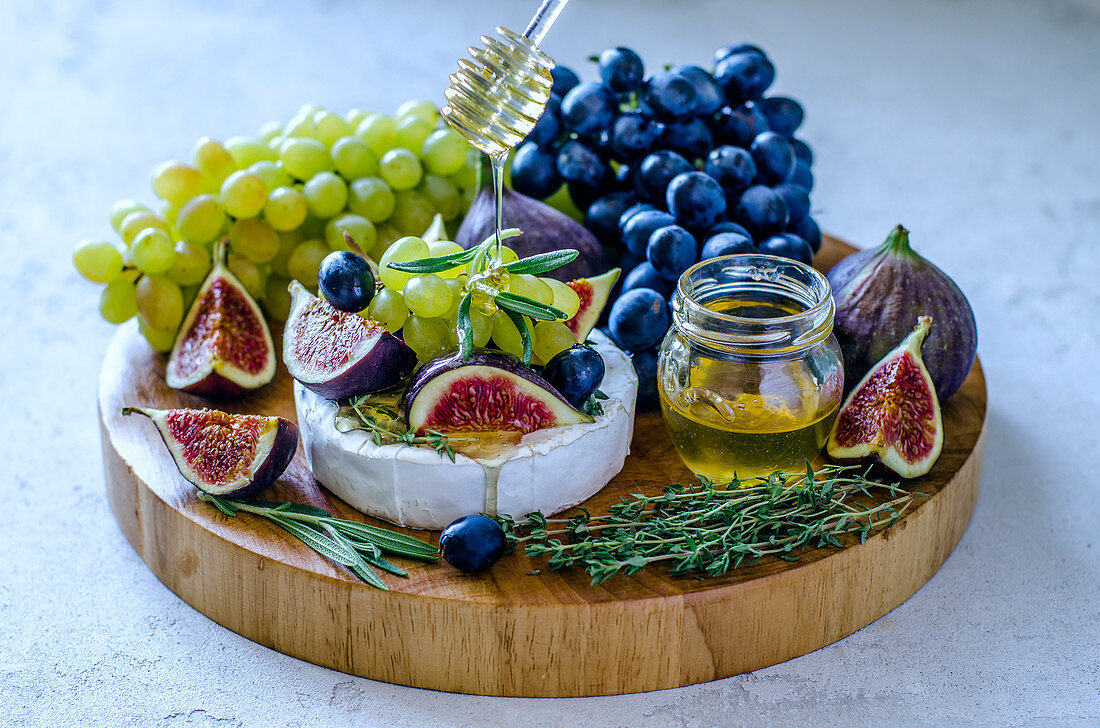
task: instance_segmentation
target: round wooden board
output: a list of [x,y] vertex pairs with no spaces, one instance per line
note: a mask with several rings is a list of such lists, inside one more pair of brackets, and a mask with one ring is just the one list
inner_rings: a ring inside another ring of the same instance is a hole
[[[119,414],[123,404],[165,408],[207,406],[205,401],[168,389],[163,380],[165,357],[150,350],[131,321],[112,340],[101,371],[99,401],[107,492],[116,520],[134,548],[164,585],[212,620],[256,642],[310,662],[367,678],[436,690],[506,696],[581,696],[637,692],[688,685],[750,671],[808,653],[854,632],[902,603],[936,572],[964,533],[977,499],[984,443],[986,388],[978,362],[960,391],[943,404],[946,446],[932,473],[907,485],[931,495],[890,530],[840,548],[806,552],[797,564],[769,558],[716,579],[675,578],[657,568],[592,586],[583,571],[552,572],[518,552],[506,557],[486,574],[465,575],[447,566],[400,561],[411,572],[407,580],[386,575],[391,591],[372,589],[265,520],[246,514],[231,519],[196,497],[194,487],[181,477],[151,422]],[[598,513],[624,494],[659,491],[667,483],[694,481],[670,445],[659,412],[637,417],[631,453],[622,472],[585,506]],[[300,448],[286,474],[262,497],[312,503],[344,517],[372,522],[317,485]],[[228,411],[295,416],[290,379],[282,365],[275,382],[252,396],[222,405]],[[828,238],[815,263],[825,270],[853,248]],[[418,532],[437,541],[438,533]]]

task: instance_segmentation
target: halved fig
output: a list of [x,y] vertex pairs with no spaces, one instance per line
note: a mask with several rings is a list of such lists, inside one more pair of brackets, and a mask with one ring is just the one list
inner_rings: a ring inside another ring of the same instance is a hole
[[615,268],[602,274],[589,278],[580,278],[567,283],[578,295],[580,299],[580,307],[577,313],[569,320],[564,323],[574,334],[578,342],[583,343],[591,331],[596,325],[604,308],[609,300],[611,292],[620,275],[621,269]]
[[477,352],[464,361],[458,353],[441,356],[428,362],[415,375],[406,390],[402,403],[410,428],[419,432],[430,429],[445,432],[459,432],[518,431],[524,433],[555,426],[592,422],[593,418],[575,409],[545,380],[513,356],[496,352]]
[[927,473],[941,454],[943,442],[943,426],[936,390],[921,357],[921,347],[932,324],[932,317],[921,316],[915,329],[892,351],[876,364],[856,386],[843,404],[828,439],[827,452],[836,459],[863,458],[875,454],[882,463],[902,477],[913,478]]
[[291,295],[291,309],[285,325],[283,359],[291,375],[305,387],[328,399],[340,399],[381,390],[395,385],[410,372],[416,361],[416,354],[402,341],[387,331],[384,326],[371,318],[337,310],[326,301],[314,296],[297,281],[291,281],[289,288]]
[[281,417],[252,415],[238,415],[210,409],[178,409],[162,410],[139,407],[123,407],[122,415],[137,413],[152,419],[183,477],[208,494],[224,496],[245,496],[258,492],[272,483],[285,471],[296,451],[299,432],[296,424]]
[[214,266],[203,283],[181,326],[171,351],[166,371],[166,383],[171,387],[209,398],[221,399],[239,396],[269,383],[276,373],[276,358],[272,337],[259,306],[232,272],[225,265],[225,243],[220,242],[215,245]]

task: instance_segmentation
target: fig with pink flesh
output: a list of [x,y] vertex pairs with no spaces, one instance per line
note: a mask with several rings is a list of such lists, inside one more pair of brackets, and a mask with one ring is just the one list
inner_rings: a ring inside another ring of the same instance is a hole
[[166,382],[171,387],[209,398],[221,399],[239,396],[269,383],[276,373],[276,358],[272,337],[259,306],[236,277],[225,265],[225,243],[220,242],[215,245],[214,266],[203,283],[181,326],[171,352],[166,370]]
[[417,431],[460,432],[518,431],[525,434],[549,427],[592,422],[591,417],[575,409],[545,380],[513,356],[495,352],[477,352],[464,361],[459,354],[446,355],[427,362],[414,376],[406,390],[402,404],[410,428]]
[[846,382],[857,382],[909,331],[912,321],[920,315],[931,316],[937,322],[924,347],[924,361],[941,400],[948,398],[962,385],[976,358],[977,332],[974,314],[966,297],[949,276],[911,249],[907,230],[898,225],[880,247],[858,252],[837,263],[827,274],[836,304],[834,332],[843,352]]
[[149,417],[154,423],[183,477],[205,492],[221,496],[245,496],[258,492],[272,483],[285,471],[296,451],[299,431],[296,424],[281,417],[253,415],[238,415],[210,409],[176,409],[162,410],[138,407],[123,407],[122,415],[137,413]]
[[612,290],[619,277],[621,269],[615,268],[600,275],[589,278],[582,278],[573,280],[567,283],[578,295],[580,302],[580,307],[577,313],[564,324],[572,331],[578,342],[584,342],[588,335],[598,322],[602,312],[608,302]]
[[941,454],[943,442],[943,427],[939,403],[933,381],[921,358],[921,348],[932,324],[931,317],[921,316],[915,329],[892,351],[872,368],[852,391],[842,406],[828,439],[827,450],[830,456],[839,459],[863,458],[874,455],[885,465],[902,477],[913,478],[927,473]]
[[416,354],[402,341],[387,331],[384,326],[371,318],[337,310],[326,301],[313,295],[297,281],[292,281],[289,287],[291,294],[291,309],[285,325],[283,358],[291,376],[307,388],[328,399],[340,399],[381,390],[395,385],[411,371],[416,361]]

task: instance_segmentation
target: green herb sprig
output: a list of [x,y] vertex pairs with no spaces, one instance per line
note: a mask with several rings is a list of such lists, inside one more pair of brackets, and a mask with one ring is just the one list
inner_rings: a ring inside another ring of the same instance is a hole
[[[478,439],[473,437],[450,436],[433,429],[426,429],[422,435],[409,428],[397,412],[389,407],[369,404],[370,394],[349,399],[347,404],[339,409],[337,414],[336,429],[341,432],[356,430],[363,430],[370,433],[372,441],[377,445],[401,443],[411,446],[424,445],[432,448],[443,457],[447,457],[451,462],[455,462],[456,456],[451,442],[469,442]],[[377,415],[383,416],[386,420],[381,422]]]
[[[674,575],[717,576],[771,554],[787,561],[797,561],[796,549],[842,545],[839,537],[854,533],[862,544],[873,530],[892,527],[916,498],[928,496],[869,479],[859,466],[827,465],[815,473],[808,462],[806,472],[777,472],[765,478],[750,478],[719,486],[701,477],[697,486],[669,485],[660,496],[633,495],[610,507],[608,514],[593,516],[586,510],[565,518],[547,518],[540,512],[527,514],[527,524],[518,525],[508,516],[499,517],[513,547],[523,545],[528,556],[548,558],[548,568],[582,567],[596,584],[621,573],[634,574],[651,565],[668,562]],[[871,498],[873,491],[884,492],[890,500],[869,505],[854,500],[858,497]]]
[[[537,274],[544,273],[570,263],[580,254],[576,249],[566,249],[534,255],[506,263],[493,259],[490,251],[497,241],[494,234],[478,245],[465,251],[411,261],[387,263],[389,268],[410,273],[439,273],[472,263],[472,272],[462,291],[463,295],[456,316],[456,330],[461,358],[468,359],[473,353],[473,333],[470,312],[473,296],[479,294],[492,302],[493,306],[502,310],[512,321],[519,332],[523,348],[522,359],[525,365],[531,365],[533,338],[527,319],[554,321],[567,318],[564,312],[554,307],[529,298],[501,290],[498,285],[505,274]],[[501,240],[517,236],[521,232],[514,227],[501,232]]]
[[199,491],[199,498],[212,504],[227,516],[234,517],[241,511],[261,516],[280,526],[321,555],[347,567],[358,577],[372,586],[384,590],[389,588],[372,566],[398,576],[407,577],[407,572],[384,557],[383,552],[424,561],[436,561],[438,549],[430,543],[382,528],[354,521],[337,518],[324,509],[300,503],[227,498]]

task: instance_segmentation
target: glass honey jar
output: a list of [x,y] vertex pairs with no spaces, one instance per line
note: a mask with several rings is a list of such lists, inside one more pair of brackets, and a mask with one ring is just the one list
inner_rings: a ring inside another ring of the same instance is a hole
[[716,482],[767,475],[776,470],[800,471],[821,452],[841,402],[844,382],[841,352],[832,331],[835,308],[828,282],[820,272],[795,261],[767,255],[747,254],[719,257],[696,264],[682,275],[672,298],[673,324],[661,345],[658,361],[658,388],[662,411],[672,443],[689,469]]

